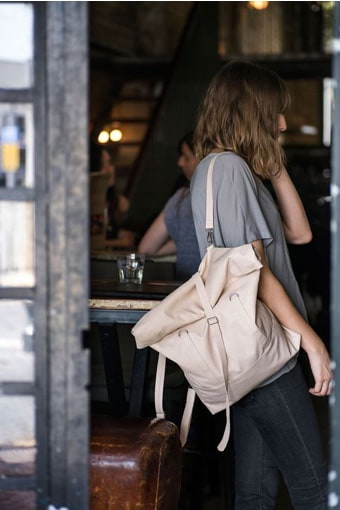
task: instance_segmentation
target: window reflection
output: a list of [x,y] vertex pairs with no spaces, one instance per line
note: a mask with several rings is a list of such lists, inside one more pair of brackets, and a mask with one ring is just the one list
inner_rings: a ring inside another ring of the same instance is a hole
[[32,5],[21,3],[0,3],[0,88],[15,89],[27,88],[31,86],[33,81],[33,16]]
[[1,418],[0,437],[0,476],[26,476],[34,473],[34,467],[36,451],[35,430],[35,408],[34,397],[28,396],[12,396],[0,396],[0,414]]
[[33,305],[31,301],[1,300],[0,305],[0,384],[4,382],[33,382],[34,378],[34,367],[33,336],[34,331],[33,324]]
[[33,158],[33,128],[32,105],[28,104],[18,104],[0,103],[0,187],[12,188],[19,187],[33,187],[34,181]]
[[34,268],[34,206],[32,203],[14,202],[0,202],[0,286],[5,287],[32,287],[35,281]]

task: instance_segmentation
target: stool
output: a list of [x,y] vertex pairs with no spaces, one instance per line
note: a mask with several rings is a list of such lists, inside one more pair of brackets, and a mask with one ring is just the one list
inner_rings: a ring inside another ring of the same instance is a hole
[[164,420],[134,417],[115,418],[107,416],[99,416],[94,419],[91,436],[90,466],[91,510],[176,510],[180,492],[181,474],[181,458],[182,452],[177,427],[172,423]]

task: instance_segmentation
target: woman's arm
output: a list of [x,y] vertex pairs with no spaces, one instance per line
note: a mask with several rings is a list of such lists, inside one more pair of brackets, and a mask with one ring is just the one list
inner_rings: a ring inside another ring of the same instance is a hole
[[157,256],[168,255],[172,255],[176,253],[176,247],[175,242],[171,239],[168,240],[168,241],[164,243],[162,247],[158,250],[156,254]]
[[252,244],[260,256],[263,266],[261,270],[258,292],[258,297],[267,305],[277,318],[281,324],[290,329],[300,333],[302,337],[301,346],[306,352],[308,356],[315,383],[314,387],[309,389],[310,393],[317,396],[329,395],[331,391],[331,385],[332,373],[330,367],[330,359],[324,343],[296,309],[281,284],[271,271],[268,265],[265,254],[262,241],[255,241]]
[[294,244],[304,244],[310,242],[312,239],[312,233],[302,202],[292,181],[285,167],[283,169],[279,176],[273,176],[271,180],[277,199],[282,218],[283,226],[287,242]]
[[165,223],[163,210],[149,228],[144,235],[139,244],[138,249],[138,253],[144,253],[150,255],[159,255],[172,254],[176,252],[175,243],[171,240]]

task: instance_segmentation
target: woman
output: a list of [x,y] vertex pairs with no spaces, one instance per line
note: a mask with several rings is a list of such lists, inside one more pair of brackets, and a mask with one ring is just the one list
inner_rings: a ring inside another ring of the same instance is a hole
[[[187,185],[180,188],[168,201],[162,211],[152,224],[144,235],[138,247],[138,252],[150,255],[162,255],[177,254],[176,267],[176,278],[179,280],[185,280],[192,276],[197,270],[200,260],[200,256],[192,216],[189,187]],[[178,165],[189,183],[197,164],[197,160],[194,154],[192,144],[192,132],[182,138],[178,145],[179,152]]]
[[[315,382],[309,393],[315,396],[329,395],[331,390],[331,373],[329,356],[323,342],[307,322],[305,307],[292,270],[286,243],[300,244],[310,242],[312,235],[302,203],[284,165],[284,155],[278,140],[280,132],[286,129],[285,113],[290,101],[285,85],[275,73],[247,62],[231,62],[220,70],[211,82],[200,110],[195,136],[196,153],[200,161],[191,183],[192,209],[201,258],[206,253],[205,209],[207,168],[214,154],[223,153],[216,159],[213,179],[215,224],[214,235],[216,246],[233,247],[251,242],[260,255],[263,265],[259,283],[258,296],[272,311],[283,325],[302,334],[302,347],[307,354]],[[294,508],[301,510],[327,509],[326,486],[326,467],[321,449],[319,433],[310,397],[297,360],[293,359],[276,374],[232,407],[236,466],[236,498],[235,509],[240,510],[275,509],[280,471],[287,485]],[[277,198],[278,210],[271,195],[262,182],[270,178]]]

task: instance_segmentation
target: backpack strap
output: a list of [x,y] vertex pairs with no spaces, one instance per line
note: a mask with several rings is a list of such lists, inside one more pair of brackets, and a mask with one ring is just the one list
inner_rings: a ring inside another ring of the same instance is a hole
[[226,447],[230,436],[230,403],[228,391],[228,359],[218,319],[214,314],[214,311],[211,305],[202,279],[199,273],[195,273],[192,277],[194,281],[203,307],[206,315],[208,324],[212,329],[212,334],[215,339],[216,337],[216,346],[219,352],[219,357],[224,377],[225,387],[226,409],[226,424],[223,436],[217,447],[219,451],[223,451]]
[[[166,358],[163,354],[159,353],[158,358],[156,373],[155,386],[155,406],[156,414],[157,418],[164,419],[165,415],[163,405],[163,400],[164,386],[166,363]],[[180,431],[180,440],[183,447],[187,440],[189,430],[191,422],[195,398],[195,391],[189,387],[187,393],[185,408],[183,414],[181,422]]]
[[194,405],[196,394],[194,390],[189,386],[187,393],[185,408],[182,417],[180,428],[180,440],[183,447],[187,441],[187,439],[190,427]]
[[213,205],[213,173],[215,161],[221,153],[219,153],[211,159],[208,169],[207,175],[206,208],[206,222],[207,240],[208,244],[215,244],[214,235],[214,228]]
[[219,351],[220,357],[225,381],[227,382],[228,378],[227,364],[228,360],[220,328],[218,319],[215,315],[205,288],[204,283],[199,273],[197,271],[192,277],[194,282],[202,305],[207,319],[208,324],[212,329],[214,337],[216,334],[217,340],[216,345]]
[[[227,366],[227,357],[225,351],[222,337],[217,319],[214,315],[213,310],[208,299],[203,282],[198,273],[194,275],[197,289],[203,304],[209,325],[217,327],[216,336],[217,340],[216,344],[219,349],[221,362],[226,382]],[[165,419],[163,404],[164,383],[166,364],[166,358],[163,354],[159,353],[158,358],[155,383],[155,408],[157,418]],[[188,389],[185,407],[181,421],[180,432],[180,440],[183,447],[186,443],[191,422],[196,392],[190,387]],[[226,386],[226,425],[223,436],[217,447],[219,451],[224,451],[228,442],[230,434],[230,407],[228,391]],[[217,320],[209,320],[210,319],[215,319]]]
[[163,354],[159,353],[158,358],[156,373],[155,386],[155,406],[156,414],[157,418],[165,419],[165,415],[163,407],[163,400],[164,384],[165,374],[166,362],[166,358]]

